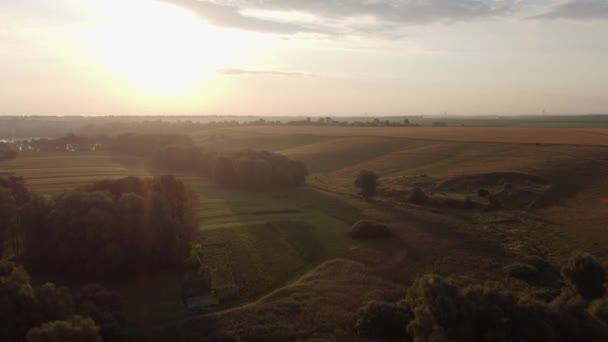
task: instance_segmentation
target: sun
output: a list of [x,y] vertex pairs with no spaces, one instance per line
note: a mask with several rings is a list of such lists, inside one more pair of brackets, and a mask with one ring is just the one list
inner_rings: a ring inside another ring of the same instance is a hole
[[212,75],[214,71],[226,65],[241,52],[244,42],[237,34],[208,26],[192,13],[164,2],[147,0],[107,1],[98,3],[102,10],[107,7],[108,11],[105,22],[94,30],[93,38],[100,51],[99,55],[105,68],[117,75],[130,85],[153,95],[174,95],[192,91]]

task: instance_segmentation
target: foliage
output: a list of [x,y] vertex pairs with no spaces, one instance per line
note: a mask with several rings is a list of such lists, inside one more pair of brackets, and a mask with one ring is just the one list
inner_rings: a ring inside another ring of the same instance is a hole
[[607,327],[587,313],[584,301],[573,299],[577,297],[562,296],[550,304],[535,301],[504,289],[499,285],[464,285],[452,279],[433,275],[428,275],[417,280],[408,291],[407,300],[413,311],[415,317],[408,326],[408,332],[415,341],[457,340],[462,341],[604,341],[608,336]]
[[387,303],[372,301],[358,311],[358,318],[355,327],[357,334],[363,337],[371,338],[377,340],[391,340],[408,341],[409,339],[406,328],[413,316],[409,307],[406,303],[400,304]]
[[386,225],[378,222],[366,220],[360,220],[355,223],[352,227],[350,232],[350,236],[354,239],[363,240],[382,239],[386,239],[392,237],[392,233],[391,232]]
[[83,188],[67,191],[55,197],[46,210],[39,210],[42,218],[25,227],[25,258],[32,267],[78,278],[85,277],[96,278],[123,275],[138,269],[161,268],[179,263],[188,253],[190,239],[196,227],[194,212],[194,197],[189,194],[183,183],[172,176],[162,176],[157,178],[142,179],[131,177],[115,180],[102,181]]
[[378,183],[379,176],[375,172],[367,170],[363,170],[359,172],[359,173],[355,181],[355,186],[359,189],[359,193],[368,201],[376,194]]
[[238,182],[238,185],[242,188],[264,189],[270,187],[291,187],[303,185],[308,174],[308,171],[303,163],[291,160],[284,156],[277,154],[264,151],[243,150],[236,153],[231,156],[232,163],[234,167]]
[[572,257],[562,269],[562,274],[567,283],[583,297],[587,299],[593,299],[598,298],[604,295],[606,291],[604,284],[606,280],[606,275],[605,271],[599,262],[592,256],[588,254],[580,254]]
[[126,319],[125,321],[122,299],[115,293],[98,284],[90,284],[83,287],[76,293],[77,311],[80,314],[92,318],[99,326],[101,335],[106,341],[114,339],[120,334],[125,327]]
[[99,334],[99,329],[92,319],[79,316],[74,316],[67,320],[48,322],[43,324],[39,327],[33,328],[27,333],[27,342],[55,342],[59,341],[82,342],[89,342],[102,341],[101,337]]
[[0,177],[0,258],[3,256],[8,239],[13,247],[13,252],[19,247],[19,243],[17,234],[19,222],[22,216],[20,210],[32,196],[25,186],[23,178],[19,177],[12,177],[4,178]]
[[98,285],[86,287],[74,297],[68,288],[50,283],[35,287],[31,286],[31,278],[24,268],[8,261],[0,260],[0,341],[21,341],[27,335],[28,341],[78,341],[82,333],[82,341],[93,341],[92,336],[97,336],[98,329],[96,324],[91,318],[72,317],[76,314],[94,318],[100,321],[103,335],[112,338],[118,329],[113,330],[109,328],[124,327],[124,321],[120,299],[104,288]]

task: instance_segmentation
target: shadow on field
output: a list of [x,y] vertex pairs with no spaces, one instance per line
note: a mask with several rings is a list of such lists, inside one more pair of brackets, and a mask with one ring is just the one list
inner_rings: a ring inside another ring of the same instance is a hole
[[567,200],[579,193],[588,189],[596,183],[598,179],[608,172],[608,164],[598,156],[597,160],[585,159],[576,159],[565,162],[547,164],[537,171],[539,175],[545,178],[553,184],[551,188],[538,200],[535,206],[539,208],[544,208],[557,205],[564,205]]

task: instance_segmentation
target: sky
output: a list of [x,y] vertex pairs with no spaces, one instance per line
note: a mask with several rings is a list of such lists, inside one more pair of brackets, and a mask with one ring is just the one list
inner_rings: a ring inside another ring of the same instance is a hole
[[400,115],[491,115],[608,113],[608,0],[218,0],[0,0],[0,115],[304,115],[317,116]]

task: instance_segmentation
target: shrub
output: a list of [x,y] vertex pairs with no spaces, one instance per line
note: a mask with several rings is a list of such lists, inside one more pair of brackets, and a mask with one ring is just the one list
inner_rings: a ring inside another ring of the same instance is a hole
[[424,203],[428,201],[428,197],[424,191],[420,188],[416,187],[416,188],[412,189],[411,193],[409,194],[408,201],[412,203],[419,204],[420,204]]
[[360,220],[353,225],[349,235],[354,239],[362,240],[383,239],[387,239],[393,236],[391,232],[386,225],[378,222],[366,220]]
[[530,279],[538,274],[538,269],[534,266],[530,264],[522,262],[515,262],[503,268],[503,270],[508,276],[520,279]]
[[408,325],[408,332],[415,341],[531,341],[553,341],[557,342],[576,341],[606,341],[608,331],[607,327],[587,313],[580,301],[560,301],[554,305],[532,300],[507,290],[500,285],[466,285],[449,278],[431,275],[418,279],[408,291],[407,300],[415,316]]
[[390,340],[409,341],[409,337],[406,328],[413,316],[409,307],[406,303],[402,304],[395,304],[372,301],[358,311],[358,318],[355,327],[357,334],[363,337],[381,340]]
[[583,297],[587,299],[593,299],[598,298],[604,295],[606,291],[604,285],[606,278],[605,270],[603,268],[595,258],[588,254],[583,254],[572,257],[562,269],[562,274],[567,283]]
[[62,321],[57,321],[45,323],[39,327],[30,329],[27,334],[27,342],[52,342],[59,341],[82,342],[91,342],[102,341],[102,340],[99,334],[99,329],[92,319],[79,316],[74,316],[68,320]]
[[376,194],[378,183],[379,176],[375,172],[366,170],[362,170],[357,177],[354,184],[359,189],[359,193],[368,201]]

